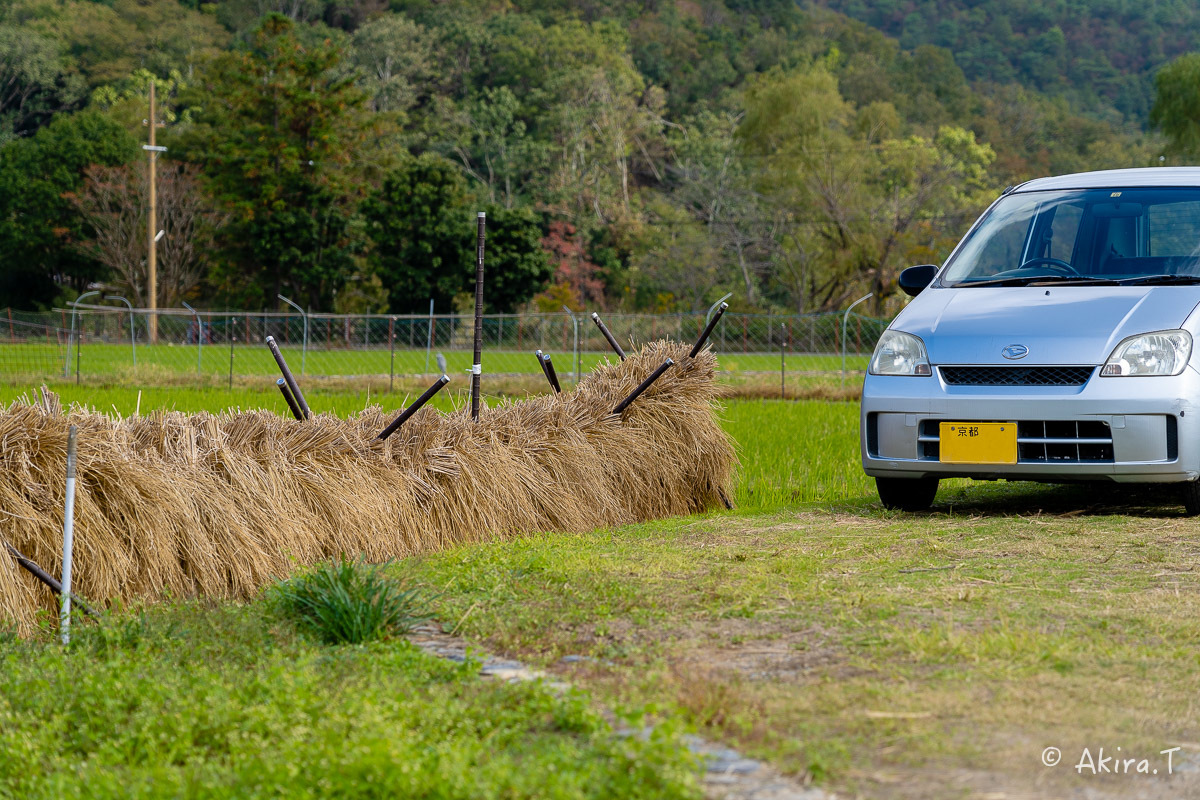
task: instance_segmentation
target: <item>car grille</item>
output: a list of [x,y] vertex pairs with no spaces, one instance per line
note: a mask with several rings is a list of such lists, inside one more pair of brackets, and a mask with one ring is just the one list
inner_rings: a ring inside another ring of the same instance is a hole
[[939,370],[945,383],[949,385],[976,386],[1081,386],[1087,382],[1095,368],[1094,366],[940,366]]
[[[1114,459],[1111,429],[1106,421],[1018,421],[1018,463],[1034,464],[1091,463],[1113,463]],[[926,419],[921,422],[918,435],[919,457],[923,460],[939,461],[940,451],[940,420]]]

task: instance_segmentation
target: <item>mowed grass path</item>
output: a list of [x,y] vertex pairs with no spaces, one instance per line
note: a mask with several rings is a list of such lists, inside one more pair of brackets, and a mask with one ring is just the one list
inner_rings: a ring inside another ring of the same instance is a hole
[[[580,709],[604,706],[662,721],[656,749],[613,756],[603,722],[580,723],[537,697],[511,699],[514,716],[499,733],[488,719],[489,690],[468,677],[422,679],[388,686],[462,713],[447,725],[475,732],[444,744],[445,757],[478,777],[477,796],[587,796],[581,774],[624,796],[685,796],[696,792],[695,771],[676,736],[679,723],[772,761],[780,769],[850,797],[895,798],[1200,798],[1200,583],[1194,566],[1200,554],[1200,525],[1183,518],[1167,492],[946,482],[930,515],[884,513],[857,462],[857,404],[733,400],[722,413],[743,461],[735,511],[581,534],[541,534],[428,555],[397,564],[394,571],[431,591],[440,623],[496,650],[548,668],[589,692]],[[132,636],[105,639],[103,658],[86,649],[68,656],[49,644],[8,644],[0,659],[23,678],[0,689],[0,731],[15,717],[3,698],[29,695],[23,714],[48,714],[62,731],[69,717],[56,711],[67,686],[87,675],[117,675],[106,691],[120,696],[137,675],[148,698],[183,677],[185,666],[160,671],[158,658],[184,658],[134,631]],[[377,693],[359,697],[334,690],[263,693],[261,671],[229,669],[264,613],[255,603],[244,609],[163,608],[149,614],[149,628],[197,630],[210,613],[245,620],[183,645],[208,653],[219,684],[259,712],[307,726],[304,709],[323,708],[338,721],[368,709],[393,738],[419,724]],[[254,762],[190,733],[176,753],[139,745],[148,707],[135,702],[96,737],[55,762],[61,786],[79,787],[67,764],[86,755],[98,776],[133,775],[148,782],[165,757],[170,781],[191,774],[191,788],[223,781],[234,787]],[[273,680],[311,681],[308,664],[330,664],[356,686],[407,653],[400,642],[365,651],[317,649],[265,624]],[[190,394],[176,389],[142,397],[142,411],[162,401],[179,409],[271,405],[271,392]],[[1147,758],[1159,775],[1092,775],[1074,770],[1084,748]],[[289,787],[281,765],[306,745],[335,765],[327,727],[318,724],[261,766]],[[523,760],[557,770],[552,790],[540,795],[503,766]],[[338,787],[365,793],[398,750],[385,752]],[[365,393],[314,393],[313,406],[351,413],[366,403]],[[23,763],[38,763],[58,746],[52,737],[36,738],[25,726]],[[88,402],[130,414],[136,393],[100,395],[84,386]],[[215,727],[219,739],[263,724],[228,712]],[[209,712],[188,704],[174,710],[192,731]],[[545,735],[521,751],[513,749],[537,718]],[[1058,768],[1042,766],[1042,751],[1053,745],[1063,752]],[[500,741],[495,765],[477,749],[479,741]],[[435,776],[427,756],[413,750],[412,767]],[[1177,746],[1170,778],[1162,750]],[[106,736],[127,743],[114,751],[100,746]],[[64,678],[50,686],[35,681],[46,672]],[[431,796],[469,796],[464,787]],[[347,741],[366,742],[352,725]],[[612,783],[625,768],[633,782]],[[187,682],[169,691],[187,697]]]
[[[576,535],[549,534],[429,555],[398,568],[438,591],[442,619],[469,636],[582,684],[609,702],[650,708],[772,762],[784,771],[856,798],[1200,798],[1200,606],[1198,526],[1153,494],[1016,486],[950,486],[931,515],[884,513],[854,480],[843,497],[784,511],[720,514]],[[1142,759],[1161,775],[1094,775],[1074,770],[1086,747],[1096,760],[1100,749]],[[1053,745],[1064,754],[1058,769],[1044,767],[1041,753]],[[1175,747],[1172,777],[1162,751]]]

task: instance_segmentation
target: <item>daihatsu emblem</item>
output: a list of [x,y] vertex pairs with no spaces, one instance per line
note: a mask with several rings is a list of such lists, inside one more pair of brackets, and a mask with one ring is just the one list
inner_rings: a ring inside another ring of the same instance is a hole
[[1029,351],[1027,346],[1019,344],[1013,344],[1002,349],[1002,354],[1006,359],[1015,360],[1025,357]]

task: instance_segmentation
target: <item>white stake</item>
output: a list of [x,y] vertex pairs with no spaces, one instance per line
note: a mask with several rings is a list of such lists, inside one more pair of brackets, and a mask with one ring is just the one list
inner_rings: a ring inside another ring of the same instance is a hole
[[76,444],[77,428],[73,424],[69,429],[68,440],[66,489],[64,515],[61,606],[60,617],[61,642],[65,645],[69,643],[69,633],[71,606],[71,580],[73,537],[73,520],[76,471]]

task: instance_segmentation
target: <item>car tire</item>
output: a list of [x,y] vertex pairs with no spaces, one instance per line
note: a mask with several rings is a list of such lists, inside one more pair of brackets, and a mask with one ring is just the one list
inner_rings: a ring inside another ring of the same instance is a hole
[[879,497],[883,506],[888,510],[921,511],[929,509],[937,493],[939,478],[921,478],[917,479],[877,477],[876,484]]
[[1183,484],[1181,488],[1181,496],[1185,510],[1185,515],[1191,517],[1200,515],[1200,480],[1194,480]]

